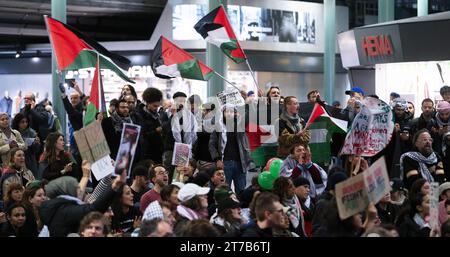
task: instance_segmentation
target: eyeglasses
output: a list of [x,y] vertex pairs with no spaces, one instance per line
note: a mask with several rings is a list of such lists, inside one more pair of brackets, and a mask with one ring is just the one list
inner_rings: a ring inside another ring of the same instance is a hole
[[273,212],[271,213],[276,212],[277,212],[281,214],[285,213],[284,212],[283,208],[282,208],[278,210],[270,210],[270,212]]

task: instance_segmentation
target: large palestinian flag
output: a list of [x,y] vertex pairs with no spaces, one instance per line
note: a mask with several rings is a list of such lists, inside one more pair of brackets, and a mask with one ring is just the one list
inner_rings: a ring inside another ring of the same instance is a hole
[[134,83],[134,81],[130,80],[123,69],[128,69],[130,65],[130,61],[124,57],[110,52],[95,41],[91,39],[74,28],[55,19],[45,16],[45,19],[50,39],[51,44],[56,56],[57,64],[59,70],[74,70],[82,68],[89,68],[96,67],[98,62],[98,57],[100,61],[99,65],[101,69],[109,69],[116,73],[120,77],[127,82]]
[[96,114],[99,112],[106,112],[106,106],[101,76],[99,64],[99,57],[97,63],[95,70],[94,77],[92,81],[91,89],[90,94],[90,101],[86,108],[86,112],[84,118],[83,123],[85,127],[91,123],[96,120]]
[[189,79],[203,80],[206,81],[212,76],[213,70],[187,52],[182,49],[161,35],[155,47],[151,57],[151,66],[155,76],[166,79],[170,78],[181,77]]
[[246,56],[244,52],[240,46],[238,41],[235,35],[228,19],[225,11],[222,5],[221,5],[209,13],[199,21],[198,21],[194,27],[197,32],[208,42],[217,46],[230,58],[236,63],[240,63],[246,60]]
[[331,146],[330,148],[331,138],[333,133],[341,133],[345,134],[347,131],[347,121],[336,118],[331,116],[322,105],[316,103],[311,114],[309,119],[304,128],[310,129],[311,137],[309,144],[311,150],[313,161],[322,165],[328,166],[331,158]]

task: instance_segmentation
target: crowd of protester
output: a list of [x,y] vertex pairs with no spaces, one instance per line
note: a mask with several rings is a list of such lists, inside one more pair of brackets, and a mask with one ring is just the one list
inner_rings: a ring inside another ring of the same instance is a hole
[[[316,163],[310,148],[311,132],[304,127],[310,113],[303,110],[297,96],[283,96],[279,86],[272,84],[266,92],[241,92],[246,102],[245,106],[221,105],[210,102],[203,103],[199,96],[176,92],[171,99],[164,99],[162,92],[156,88],[147,88],[139,98],[132,85],[125,85],[121,93],[110,104],[107,114],[99,113],[96,120],[101,124],[113,161],[118,153],[124,122],[142,126],[130,177],[125,169],[120,176],[109,175],[98,181],[92,176],[91,163],[81,158],[73,133],[83,127],[83,118],[89,100],[74,81],[74,89],[70,94],[61,86],[61,99],[69,120],[69,139],[61,133],[57,118],[52,112],[51,102],[47,100],[36,103],[33,93],[25,94],[25,106],[14,118],[0,112],[0,157],[1,165],[0,194],[2,198],[0,209],[0,236],[33,237],[63,237],[67,236],[92,237],[120,236],[143,237],[195,236],[206,237],[355,237],[363,236],[414,237],[450,236],[450,86],[443,86],[440,92],[442,100],[423,99],[420,109],[393,92],[389,100],[394,117],[395,127],[391,140],[384,150],[372,158],[338,155],[345,135],[333,135],[330,162]],[[377,203],[371,203],[365,211],[342,220],[339,216],[334,188],[337,184],[367,169],[374,161],[383,155],[386,159],[392,191]],[[250,131],[249,116],[255,111],[260,115],[267,114],[266,119],[257,116],[256,125],[275,125],[277,150],[272,156],[265,156],[264,163],[274,156],[283,160],[279,175],[269,189],[260,185],[257,177],[264,167],[255,163],[250,138],[261,135],[260,130]],[[343,115],[350,124],[361,108],[366,94],[360,87],[345,91],[349,98],[345,109],[336,101],[328,105],[320,99],[319,91],[315,90],[307,94],[308,103],[319,103]],[[439,182],[439,227],[431,227],[430,222],[430,182]],[[187,166],[174,166],[172,160],[175,142],[191,145],[191,157]],[[247,177],[251,177],[251,183],[247,184]]]

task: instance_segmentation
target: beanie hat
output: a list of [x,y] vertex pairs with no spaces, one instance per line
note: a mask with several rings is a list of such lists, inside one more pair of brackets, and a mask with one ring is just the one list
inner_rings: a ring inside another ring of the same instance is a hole
[[327,190],[333,190],[335,189],[335,185],[347,179],[348,177],[345,173],[341,172],[334,172],[328,179],[327,186]]
[[51,181],[45,186],[45,190],[48,197],[51,199],[58,197],[60,195],[69,195],[75,197],[77,197],[77,193],[78,181],[74,177],[68,176],[62,176],[62,177],[55,179]]
[[303,177],[297,177],[297,178],[293,180],[293,183],[295,187],[297,187],[301,186],[306,185],[310,186],[310,184],[309,180]]

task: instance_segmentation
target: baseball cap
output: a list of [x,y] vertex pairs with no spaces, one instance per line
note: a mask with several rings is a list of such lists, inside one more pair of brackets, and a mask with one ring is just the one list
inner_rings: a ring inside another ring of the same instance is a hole
[[441,184],[438,189],[439,192],[439,196],[447,190],[450,190],[450,182],[446,182],[442,184]]
[[206,187],[201,187],[195,184],[191,183],[187,183],[179,190],[178,195],[178,199],[182,202],[187,201],[191,199],[197,195],[207,195],[210,190],[210,188]]
[[251,96],[255,94],[254,91],[249,91],[247,94],[247,96]]
[[344,92],[346,93],[344,94],[349,95],[354,92],[362,94],[364,96],[365,94],[363,90],[361,88],[357,87],[353,87],[353,88],[350,89],[352,90],[348,90]]
[[218,202],[218,213],[220,213],[228,209],[233,209],[242,207],[241,206],[241,204],[230,197],[228,197],[222,200],[223,201]]

